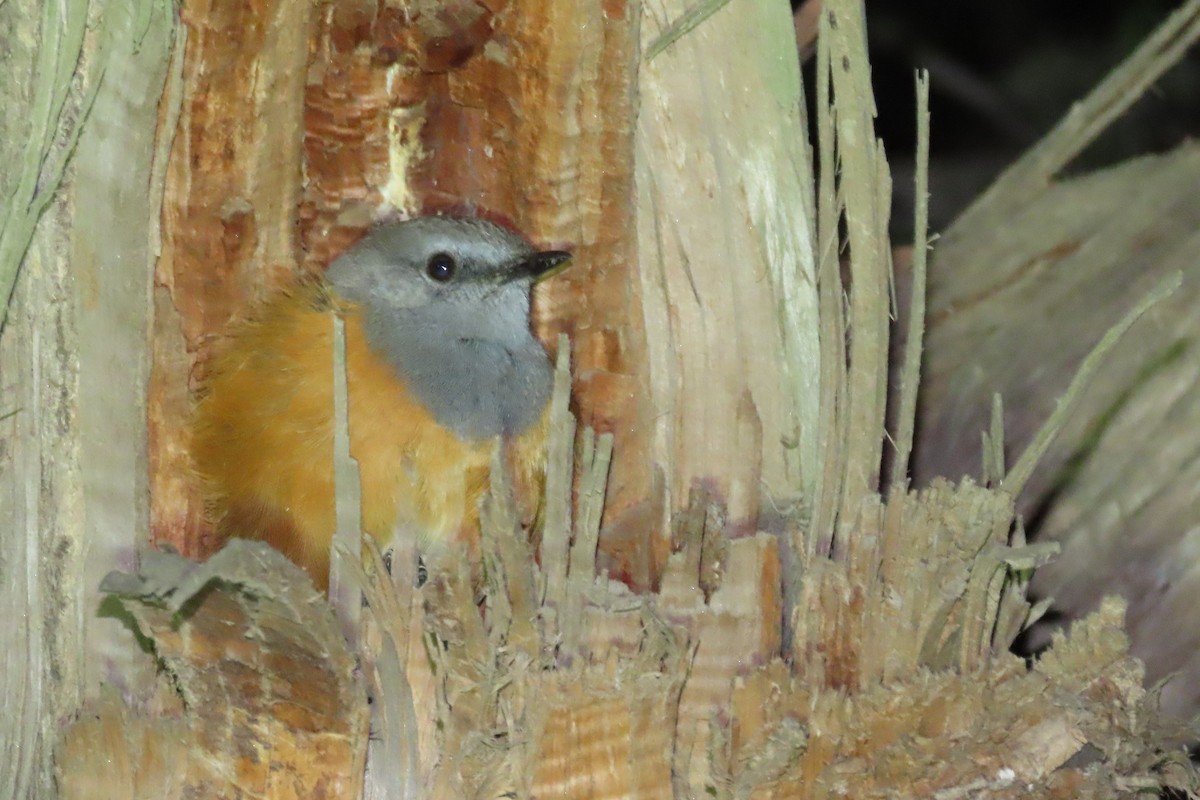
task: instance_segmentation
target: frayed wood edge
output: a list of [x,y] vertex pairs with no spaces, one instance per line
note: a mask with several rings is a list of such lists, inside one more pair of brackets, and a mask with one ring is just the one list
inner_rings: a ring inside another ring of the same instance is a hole
[[582,631],[583,605],[588,590],[596,581],[595,566],[601,519],[604,503],[608,475],[613,449],[613,437],[610,432],[596,436],[590,425],[584,431],[580,461],[580,475],[577,511],[573,539],[570,549],[565,617],[559,621],[562,638],[562,650],[569,655],[578,652]]
[[332,315],[333,335],[333,458],[336,529],[331,543],[329,589],[329,599],[352,651],[358,651],[362,616],[362,585],[351,577],[361,571],[361,481],[357,462],[350,453],[350,438],[348,426],[348,382],[346,364],[345,322],[339,312]]
[[981,433],[981,449],[983,484],[990,487],[998,486],[1004,478],[1006,472],[1004,410],[1002,396],[996,392],[993,396],[989,429]]
[[[411,593],[407,597],[396,589],[402,583],[389,577],[382,552],[373,537],[362,534],[362,561],[355,561],[346,555],[343,562],[356,587],[365,595],[375,634],[363,647],[363,666],[371,682],[372,694],[376,701],[372,717],[372,736],[368,743],[368,769],[362,798],[396,798],[400,800],[416,800],[424,796],[419,757],[419,732],[413,695],[406,668],[412,603]],[[412,569],[399,569],[400,573],[415,579],[415,562]]]
[[832,83],[834,123],[840,167],[839,188],[843,195],[852,290],[849,298],[847,380],[844,412],[844,445],[843,480],[833,550],[836,555],[855,522],[861,502],[878,491],[884,436],[888,353],[890,250],[888,231],[891,182],[884,150],[873,129],[876,109],[871,86],[864,20],[860,4],[851,0],[831,0],[825,4],[825,19],[820,35],[829,37],[829,75]]
[[1182,273],[1176,272],[1165,279],[1139,302],[1123,319],[1111,328],[1084,359],[1067,389],[1057,402],[1054,410],[1001,483],[1001,487],[1015,497],[1019,495],[1041,458],[1057,436],[1084,389],[1099,369],[1104,359],[1126,332],[1152,307],[1178,289],[1182,281]]
[[835,522],[843,484],[845,452],[845,405],[847,393],[845,297],[839,262],[839,218],[842,201],[835,178],[836,166],[834,115],[830,95],[830,73],[829,36],[824,34],[828,26],[827,15],[820,14],[819,25],[822,34],[818,36],[816,65],[817,79],[816,95],[819,178],[816,201],[818,232],[816,253],[819,313],[822,323],[820,329],[820,395],[817,426],[818,452],[822,454],[823,462],[814,482],[814,507],[803,550],[805,564],[814,557],[828,557],[832,549]]
[[[335,312],[332,321],[333,418],[334,422],[333,458],[336,526],[330,554],[329,600],[351,652],[358,653],[375,701],[372,711],[373,736],[368,740],[366,759],[370,762],[361,797],[415,800],[423,796],[418,750],[419,738],[413,694],[406,668],[416,563],[415,551],[401,547],[394,581],[389,575],[382,552],[374,538],[363,533],[361,514],[361,478],[357,462],[350,451],[348,382],[344,317]],[[364,596],[372,619],[369,632],[364,617]],[[411,537],[396,536],[398,542],[410,541]]]
[[570,371],[570,341],[566,334],[559,334],[553,390],[550,403],[545,486],[545,512],[541,548],[542,567],[540,597],[543,608],[543,622],[548,640],[558,639],[558,612],[564,608],[567,594],[567,581],[571,533],[572,485],[574,444],[577,423],[570,409],[571,376]]
[[905,344],[897,421],[898,428],[894,442],[893,457],[890,472],[892,483],[896,490],[906,490],[908,485],[908,472],[914,437],[917,402],[925,326],[927,267],[930,244],[928,236],[928,169],[930,138],[929,84],[928,71],[920,70],[916,75],[917,114],[917,147],[915,165],[914,246],[912,260],[912,283],[910,299],[909,322]]

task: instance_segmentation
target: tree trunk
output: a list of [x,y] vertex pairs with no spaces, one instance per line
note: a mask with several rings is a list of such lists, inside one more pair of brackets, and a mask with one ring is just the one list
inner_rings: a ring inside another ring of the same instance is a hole
[[[1054,644],[1033,670],[1006,651],[1036,610],[1024,600],[1029,574],[1054,548],[1026,543],[1005,485],[1007,465],[989,450],[989,485],[936,481],[918,493],[899,480],[881,497],[889,313],[888,166],[876,138],[861,3],[828,0],[820,21],[815,159],[810,147],[788,5],[773,0],[297,2],[185,2],[177,24],[159,7],[128,17],[107,6],[85,44],[83,91],[110,64],[91,113],[65,114],[83,131],[71,178],[28,252],[0,352],[10,396],[21,397],[4,463],[14,541],[0,600],[36,627],[7,633],[22,669],[5,671],[6,688],[24,704],[11,787],[67,797],[671,797],[1110,796],[1147,787],[1195,785],[1188,766],[1162,757],[1168,739],[1121,632],[1122,605],[1109,601]],[[388,576],[378,552],[365,548],[353,651],[338,634],[334,615],[299,570],[265,546],[234,541],[202,565],[141,548],[151,541],[200,557],[219,549],[205,523],[185,450],[192,387],[214,338],[260,294],[325,265],[380,218],[448,210],[503,218],[538,243],[571,247],[576,264],[535,296],[536,329],[558,356],[544,530],[534,552],[497,458],[482,515],[482,579],[458,563],[433,563],[419,587],[415,555],[400,548]],[[906,470],[919,351],[907,353],[895,477]],[[57,788],[49,783],[56,721],[76,714],[57,745]],[[844,221],[851,289],[844,291],[838,263]],[[30,10],[1,2],[34,41]],[[33,107],[19,78],[4,89]],[[103,594],[110,618],[92,616]]]
[[9,797],[53,797],[52,756],[60,722],[74,714],[83,700],[96,696],[102,681],[135,695],[153,680],[153,665],[130,648],[126,626],[98,613],[100,577],[116,566],[133,567],[145,539],[147,515],[145,426],[150,276],[157,247],[164,153],[157,123],[172,51],[175,29],[170,6],[151,2],[93,8],[86,2],[44,3],[16,1],[0,4],[0,30],[6,31],[0,57],[0,143],[5,168],[1,170],[0,273],[16,281],[0,341],[4,401],[1,515],[0,605],[9,621],[0,634],[0,687],[10,713],[0,731],[0,794]]

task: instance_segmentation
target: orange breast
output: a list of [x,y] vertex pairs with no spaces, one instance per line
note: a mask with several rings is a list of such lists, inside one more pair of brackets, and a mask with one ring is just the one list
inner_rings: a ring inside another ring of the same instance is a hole
[[[493,440],[466,441],[439,425],[430,412],[412,397],[391,367],[369,350],[358,308],[334,296],[325,284],[310,280],[272,298],[252,318],[235,329],[223,350],[215,355],[193,421],[192,455],[210,500],[213,519],[222,535],[264,539],[307,570],[317,585],[327,586],[329,549],[334,530],[332,383],[332,315],[339,309],[345,318],[351,452],[359,464],[362,486],[362,517],[364,529],[385,545],[397,529],[415,536],[422,547],[457,537],[471,541],[478,535],[478,501],[487,484]],[[546,426],[543,422],[516,439],[511,450],[518,483],[540,486]]]

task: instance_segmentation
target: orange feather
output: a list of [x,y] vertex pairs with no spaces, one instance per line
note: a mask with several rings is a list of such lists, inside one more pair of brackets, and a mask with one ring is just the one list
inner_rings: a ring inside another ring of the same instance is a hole
[[[207,493],[210,513],[220,535],[263,539],[305,568],[318,586],[327,587],[330,543],[335,529],[333,470],[332,316],[340,312],[345,320],[351,454],[357,459],[361,475],[363,528],[385,546],[397,528],[412,531],[421,547],[458,539],[473,549],[478,537],[478,501],[487,487],[493,440],[465,441],[436,422],[431,413],[412,397],[393,368],[367,346],[360,310],[319,280],[306,280],[268,299],[249,319],[234,328],[224,346],[215,353],[193,419],[191,454]],[[544,475],[545,413],[540,422],[510,442],[509,459],[518,486],[540,487]]]

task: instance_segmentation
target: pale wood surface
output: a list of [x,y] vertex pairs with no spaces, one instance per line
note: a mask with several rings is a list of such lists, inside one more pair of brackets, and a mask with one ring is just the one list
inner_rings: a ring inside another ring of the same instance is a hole
[[[51,756],[60,725],[84,698],[97,695],[102,680],[131,696],[138,695],[154,672],[121,625],[99,615],[98,581],[107,568],[134,562],[147,516],[145,429],[148,299],[162,182],[156,126],[175,30],[169,6],[147,1],[116,9],[84,3],[7,2],[0,5],[4,45],[0,63],[0,174],[0,273],[22,266],[0,344],[3,408],[0,460],[0,606],[6,623],[0,629],[0,675],[6,721],[0,728],[0,795],[16,797],[52,797]],[[40,219],[31,248],[18,241]]]

